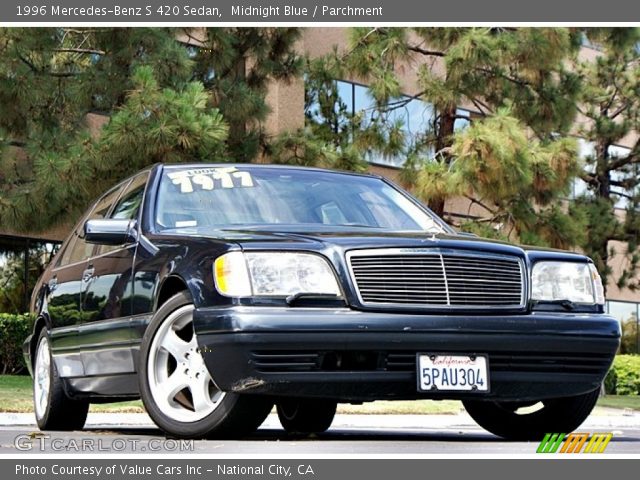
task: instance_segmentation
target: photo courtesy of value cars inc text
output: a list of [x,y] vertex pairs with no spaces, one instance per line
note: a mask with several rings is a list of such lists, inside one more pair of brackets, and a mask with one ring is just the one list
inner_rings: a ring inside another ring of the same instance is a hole
[[315,472],[310,464],[285,465],[270,463],[248,466],[246,465],[220,463],[208,465],[211,468],[205,468],[201,465],[174,465],[170,466],[159,463],[154,467],[125,463],[93,466],[87,465],[61,465],[54,463],[50,466],[35,465],[31,466],[16,464],[15,469],[16,476],[43,476],[61,477],[80,475],[101,478],[112,477],[118,475],[124,475],[140,477],[167,477],[174,478],[181,475],[200,476],[209,474],[219,476],[231,476],[244,475],[278,477],[289,477],[295,474],[299,476],[314,476]]

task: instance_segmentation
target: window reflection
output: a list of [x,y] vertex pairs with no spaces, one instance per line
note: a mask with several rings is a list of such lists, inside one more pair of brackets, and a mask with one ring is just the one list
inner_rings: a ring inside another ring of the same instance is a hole
[[[579,155],[580,159],[585,163],[585,171],[593,172],[595,167],[593,163],[593,159],[595,155],[595,146],[593,142],[580,138],[578,139]],[[612,196],[615,200],[615,207],[623,209],[627,207],[629,203],[629,197],[632,197],[640,193],[638,187],[629,190],[616,186],[612,186]],[[622,181],[639,175],[640,171],[636,163],[628,168],[626,172],[615,170],[611,172],[611,180],[616,181]],[[586,182],[577,176],[574,180],[572,191],[572,198],[591,195]],[[624,146],[612,145],[608,148],[609,156],[613,159],[626,157],[632,150]]]
[[36,240],[23,237],[0,235],[0,313],[23,313],[28,311],[31,293],[38,279],[59,248],[60,242]]
[[[390,100],[388,104],[388,108],[384,111],[377,107],[371,95],[368,87],[349,82],[337,80],[335,84],[339,100],[336,104],[336,114],[343,104],[350,115],[359,115],[363,122],[363,127],[367,127],[374,121],[384,120],[387,125],[392,125],[398,123],[402,125],[402,130],[405,141],[405,151],[409,150],[415,143],[423,139],[426,132],[431,131],[431,125],[434,119],[433,107],[428,103],[420,99],[404,95]],[[394,167],[401,167],[406,160],[406,154],[386,155],[381,152],[368,152],[366,158],[369,162]],[[318,104],[307,106],[314,122],[322,123],[326,120],[322,116]],[[462,118],[456,122],[456,129],[464,128],[469,123]],[[461,116],[468,116],[468,112],[461,110],[459,112]],[[431,154],[427,150],[427,155]]]

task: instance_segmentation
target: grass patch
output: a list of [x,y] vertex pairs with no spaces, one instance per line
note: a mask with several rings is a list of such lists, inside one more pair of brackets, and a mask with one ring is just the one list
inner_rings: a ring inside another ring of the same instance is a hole
[[456,414],[463,410],[462,402],[451,400],[431,401],[433,400],[418,400],[416,401],[382,401],[368,402],[361,405],[340,404],[338,407],[338,413],[345,414],[447,414]]
[[[32,394],[32,379],[28,376],[20,376],[0,375],[0,412],[23,413],[29,413],[33,411]],[[125,402],[91,405],[90,412],[140,413],[144,412],[141,401],[128,401]]]
[[636,411],[640,411],[640,395],[606,395],[598,400],[597,406],[610,408],[623,409],[630,409]]
[[4,375],[0,377],[0,412],[31,412],[33,408],[31,378],[27,376],[14,376]]
[[[381,401],[365,403],[360,405],[339,404],[338,413],[347,414],[456,414],[463,410],[461,402],[450,400],[435,401],[425,400],[417,401]],[[0,412],[25,413],[32,412],[32,379],[28,376],[20,376],[0,375]],[[640,411],[640,396],[634,395],[625,396],[607,395],[599,399],[597,406],[602,407]],[[91,405],[91,412],[136,413],[144,412],[141,401],[128,401],[124,402]]]

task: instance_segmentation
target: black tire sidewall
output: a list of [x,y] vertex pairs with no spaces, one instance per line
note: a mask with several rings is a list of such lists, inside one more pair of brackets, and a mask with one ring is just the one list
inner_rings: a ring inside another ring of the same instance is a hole
[[579,427],[586,419],[594,408],[600,388],[590,392],[576,396],[545,400],[544,408],[527,414],[517,414],[501,407],[498,402],[470,401],[463,401],[465,408],[471,417],[484,429],[498,436],[511,440],[541,440],[546,433],[557,432],[570,433]]
[[288,433],[299,434],[303,434],[320,433],[325,431],[330,427],[335,415],[337,403],[333,401],[312,399],[293,399],[283,399],[277,402],[277,409],[278,417],[282,426]]
[[63,380],[59,376],[51,350],[51,344],[47,330],[44,327],[40,332],[37,342],[35,353],[37,358],[42,340],[45,339],[48,344],[49,350],[49,390],[47,394],[47,405],[43,416],[39,419],[35,411],[35,385],[37,372],[34,370],[34,386],[33,390],[34,414],[39,429],[44,430],[53,430],[68,431],[81,429],[85,424],[90,403],[86,400],[77,400],[68,397],[64,387]]

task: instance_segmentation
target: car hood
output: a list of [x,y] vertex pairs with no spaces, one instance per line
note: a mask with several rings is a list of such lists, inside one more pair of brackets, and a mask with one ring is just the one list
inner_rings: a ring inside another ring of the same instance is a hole
[[[345,251],[355,249],[380,248],[445,248],[475,250],[515,255],[523,257],[530,248],[512,245],[507,243],[465,235],[441,233],[435,234],[426,232],[408,231],[393,231],[364,227],[329,227],[313,225],[297,226],[284,226],[278,225],[219,229],[202,227],[167,230],[163,233],[173,235],[237,243],[244,250],[278,249],[283,250],[307,250],[320,251],[333,248]],[[536,247],[536,251],[545,251]]]
[[304,250],[318,252],[337,259],[349,250],[364,249],[400,248],[449,249],[474,251],[497,254],[513,255],[525,259],[528,263],[543,260],[570,261],[590,261],[586,256],[576,253],[534,246],[520,246],[498,241],[461,234],[406,231],[392,231],[366,227],[341,227],[316,225],[268,226],[262,226],[219,229],[204,227],[173,229],[164,231],[159,237],[170,238],[171,243],[180,242],[190,239],[198,243],[209,240],[219,243],[235,244],[243,250],[286,250],[299,251]]

